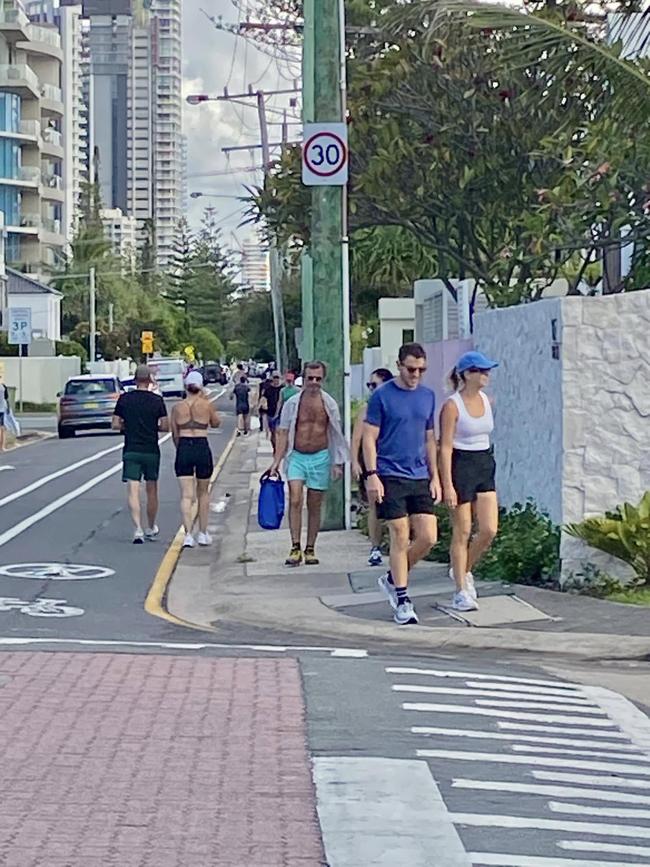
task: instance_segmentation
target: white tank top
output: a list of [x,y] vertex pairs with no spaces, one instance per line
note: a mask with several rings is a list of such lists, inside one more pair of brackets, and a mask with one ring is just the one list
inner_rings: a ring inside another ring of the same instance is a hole
[[450,398],[456,405],[458,412],[458,418],[453,443],[455,449],[466,451],[484,451],[490,448],[490,436],[494,427],[494,419],[490,402],[484,393],[480,392],[484,404],[485,410],[482,416],[477,418],[470,415],[459,392],[455,392]]

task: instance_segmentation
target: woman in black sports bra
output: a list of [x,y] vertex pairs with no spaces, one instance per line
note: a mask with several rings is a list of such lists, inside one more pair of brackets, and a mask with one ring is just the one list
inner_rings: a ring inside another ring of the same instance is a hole
[[[202,547],[211,544],[211,538],[207,531],[209,513],[210,483],[214,468],[213,459],[207,436],[208,429],[219,427],[220,421],[217,411],[205,393],[201,373],[193,371],[185,378],[186,398],[173,407],[171,418],[171,427],[173,439],[177,449],[175,468],[181,491],[181,510],[185,532],[183,547],[194,547],[197,541]],[[193,535],[195,488],[198,505],[198,516],[199,530],[196,540]]]

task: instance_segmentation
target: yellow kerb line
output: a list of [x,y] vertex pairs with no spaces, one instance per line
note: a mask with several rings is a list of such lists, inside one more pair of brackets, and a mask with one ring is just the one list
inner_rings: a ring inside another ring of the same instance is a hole
[[[186,621],[169,613],[166,608],[166,599],[167,591],[180,557],[185,533],[185,528],[181,526],[174,537],[161,562],[145,600],[144,608],[147,613],[165,620],[173,624],[205,632],[217,630],[207,626],[203,626]],[[237,430],[235,430],[220,457],[214,469],[210,482],[210,490],[211,490],[223,468],[235,442]]]

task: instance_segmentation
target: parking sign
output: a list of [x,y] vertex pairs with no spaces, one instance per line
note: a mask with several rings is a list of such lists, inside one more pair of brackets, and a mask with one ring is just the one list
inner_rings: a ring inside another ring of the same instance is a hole
[[15,307],[9,309],[9,324],[8,343],[15,345],[26,345],[31,343],[32,339],[32,325],[31,308]]

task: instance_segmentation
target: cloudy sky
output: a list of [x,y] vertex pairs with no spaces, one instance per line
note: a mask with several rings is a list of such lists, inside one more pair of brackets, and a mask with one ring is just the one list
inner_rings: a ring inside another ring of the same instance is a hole
[[[190,192],[213,193],[234,198],[191,200],[189,219],[193,226],[198,225],[205,206],[209,204],[215,207],[223,221],[224,234],[234,232],[240,242],[250,234],[250,228],[237,229],[244,208],[235,198],[244,194],[243,185],[261,182],[261,173],[243,172],[224,174],[235,169],[261,165],[260,150],[236,152],[228,157],[221,151],[223,147],[260,143],[259,128],[255,100],[249,99],[250,108],[219,102],[205,103],[195,107],[185,104],[185,129],[188,136],[188,168]],[[292,77],[300,74],[299,66],[288,62],[271,49],[260,51],[251,41],[216,28],[201,10],[228,24],[235,24],[246,19],[232,0],[183,0],[184,25],[184,94],[201,93],[220,96],[226,87],[231,94],[247,92],[249,86],[268,91],[293,87]],[[276,142],[280,135],[281,109],[289,108],[290,95],[268,98],[269,139]],[[298,134],[298,126],[291,126],[290,135]],[[248,20],[256,20],[255,12],[249,12]],[[255,1],[247,7],[255,9]]]

